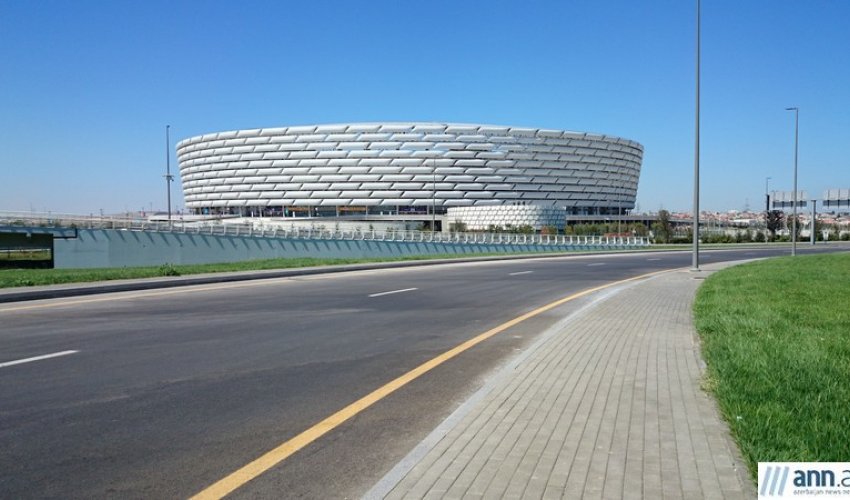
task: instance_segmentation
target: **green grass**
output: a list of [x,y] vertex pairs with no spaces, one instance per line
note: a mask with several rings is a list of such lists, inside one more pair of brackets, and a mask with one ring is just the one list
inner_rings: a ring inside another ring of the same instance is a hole
[[[381,262],[498,256],[542,254],[539,252],[527,252],[505,253],[422,255],[387,258],[342,258],[338,259],[318,258],[285,258],[226,263],[194,265],[172,265],[124,268],[74,269],[0,269],[0,288],[77,283],[114,280],[186,275],[206,273],[282,269],[302,267]],[[680,250],[688,250],[691,245],[660,245],[642,249],[621,250],[621,252]],[[568,252],[572,254],[609,252],[609,250],[583,250]],[[725,244],[716,246],[728,248],[733,245]],[[552,251],[556,254],[563,254],[563,251]]]
[[789,257],[760,261],[726,269],[711,276],[699,290],[694,307],[696,325],[702,340],[702,351],[708,366],[706,385],[715,395],[754,478],[758,461],[850,461],[850,253]]
[[[266,270],[378,262],[409,261],[455,258],[483,257],[501,255],[522,255],[522,253],[482,253],[472,254],[419,255],[384,258],[284,258],[225,263],[189,265],[167,265],[146,267],[80,269],[14,269],[0,270],[0,288],[61,284],[101,281],[187,275],[209,273]],[[533,252],[536,256],[542,252]]]
[[50,250],[0,250],[0,261],[33,261],[50,260]]
[[[378,262],[411,261],[441,259],[452,259],[476,257],[523,255],[566,254],[606,253],[611,250],[581,250],[566,252],[558,250],[549,252],[504,252],[457,254],[418,255],[383,258],[284,258],[225,263],[190,265],[176,265],[168,264],[160,266],[142,267],[82,269],[0,269],[0,288],[62,284],[169,276],[176,276],[208,273],[265,270]],[[645,249],[626,249],[619,252],[631,252],[646,251]]]

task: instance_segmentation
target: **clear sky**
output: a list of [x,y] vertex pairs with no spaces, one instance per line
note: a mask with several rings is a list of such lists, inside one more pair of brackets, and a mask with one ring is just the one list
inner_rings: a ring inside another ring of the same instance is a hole
[[[642,143],[646,150],[637,198],[640,210],[690,209],[693,183],[695,2],[684,0],[439,1],[195,1],[52,1],[0,0],[0,209],[86,213],[165,208],[165,124],[171,124],[171,167],[177,171],[174,143],[189,136],[232,129],[359,121],[428,121],[480,123],[587,131],[625,137]],[[850,188],[850,0],[702,0],[702,208],[717,210],[763,207],[766,176],[772,176],[771,189],[792,190],[794,115],[783,108],[800,107],[799,186],[819,198],[824,188]],[[183,207],[179,180],[174,183],[174,207]]]

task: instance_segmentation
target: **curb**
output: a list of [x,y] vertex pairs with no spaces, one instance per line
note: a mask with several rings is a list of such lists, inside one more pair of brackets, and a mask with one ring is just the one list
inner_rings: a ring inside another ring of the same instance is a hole
[[[359,271],[403,268],[458,263],[466,263],[547,258],[580,257],[595,255],[615,255],[641,253],[677,253],[691,251],[687,249],[653,249],[632,250],[583,252],[560,252],[494,256],[368,263],[257,271],[243,271],[193,275],[182,277],[149,278],[54,285],[0,289],[0,304],[5,303],[71,297],[120,292],[158,289],[207,284],[280,278]],[[708,248],[701,251],[721,252],[739,250],[734,248]]]
[[83,296],[118,292],[147,290],[232,282],[293,277],[322,274],[428,266],[444,264],[482,262],[509,260],[534,259],[552,257],[583,256],[588,254],[563,253],[550,253],[442,259],[352,264],[259,271],[243,271],[231,273],[220,273],[168,278],[147,278],[131,280],[107,281],[83,284],[50,285],[36,289],[28,288],[13,288],[0,291],[0,303],[6,303]]

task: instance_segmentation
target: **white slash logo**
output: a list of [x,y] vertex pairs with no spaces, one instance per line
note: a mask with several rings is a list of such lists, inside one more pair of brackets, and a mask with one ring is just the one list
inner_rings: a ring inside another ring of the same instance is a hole
[[783,496],[791,467],[785,466],[765,466],[763,475],[760,473],[759,482],[760,486],[759,497]]

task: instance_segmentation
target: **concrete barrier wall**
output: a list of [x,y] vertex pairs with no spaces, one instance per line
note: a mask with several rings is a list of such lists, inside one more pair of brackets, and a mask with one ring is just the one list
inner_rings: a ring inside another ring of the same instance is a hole
[[404,242],[349,240],[324,240],[268,238],[119,230],[81,229],[75,239],[55,240],[55,268],[88,268],[154,266],[165,264],[193,264],[230,262],[274,258],[312,257],[329,258],[395,257],[409,255],[565,251],[583,248],[578,246]]
[[406,255],[495,253],[500,252],[536,252],[577,250],[576,246],[548,245],[510,245],[347,240],[320,240],[269,238],[256,238],[245,236],[216,236],[200,234],[129,231],[106,229],[80,229],[76,239],[55,240],[55,268],[78,268],[156,266],[163,264],[200,264],[289,257],[326,257],[330,258],[395,257]]

